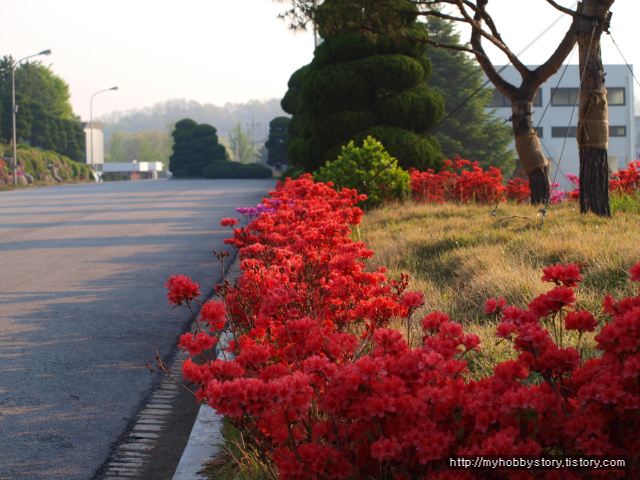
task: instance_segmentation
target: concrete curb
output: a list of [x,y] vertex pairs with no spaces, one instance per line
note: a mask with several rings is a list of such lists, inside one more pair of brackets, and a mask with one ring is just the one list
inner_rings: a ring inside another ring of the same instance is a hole
[[218,445],[224,443],[224,439],[221,432],[223,415],[216,415],[211,407],[204,405],[200,409],[186,447],[173,477],[173,480],[205,480],[209,478],[203,471],[206,462],[212,459],[219,449]]
[[[202,405],[199,411],[188,441],[180,461],[173,476],[173,480],[206,480],[210,477],[203,472],[206,463],[212,459],[219,449],[219,445],[225,442],[222,433],[223,415],[216,415],[213,409],[206,405]],[[239,259],[237,255],[226,273],[225,277],[232,284],[240,274]],[[222,358],[222,352],[218,351],[218,359]]]

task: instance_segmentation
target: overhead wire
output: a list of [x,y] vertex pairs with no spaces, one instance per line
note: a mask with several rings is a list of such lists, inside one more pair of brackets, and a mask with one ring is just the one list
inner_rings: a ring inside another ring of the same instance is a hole
[[623,60],[625,64],[629,70],[636,83],[640,87],[640,83],[634,73],[633,70],[630,65],[627,61],[614,39],[610,31],[605,32],[608,34]]
[[[561,156],[564,151],[569,136],[571,125],[580,96],[581,93],[587,65],[586,61],[583,68],[583,70],[580,75],[579,91],[574,103],[567,131],[562,149]],[[589,46],[587,52],[587,59],[590,55],[593,44],[593,42],[598,24],[598,20],[594,18]],[[542,228],[550,203],[551,199],[550,194],[544,208],[540,210],[542,217],[538,229]],[[557,176],[557,172],[556,171],[556,177],[554,177],[554,183]]]

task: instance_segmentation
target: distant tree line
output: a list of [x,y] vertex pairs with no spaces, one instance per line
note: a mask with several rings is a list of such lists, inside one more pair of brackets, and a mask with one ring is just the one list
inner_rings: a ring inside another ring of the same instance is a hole
[[[76,161],[83,161],[85,154],[85,135],[79,119],[73,115],[68,84],[53,73],[49,67],[43,65],[38,61],[21,63],[15,70],[15,96],[18,109],[16,116],[16,139],[42,149],[55,151]],[[11,68],[15,60],[10,56],[4,56],[0,61],[0,139],[9,144],[13,138],[12,115],[12,101]]]
[[168,169],[169,162],[169,158],[171,154],[172,138],[168,133],[153,129],[151,130],[136,132],[131,132],[115,130],[106,145],[105,156],[105,162],[130,162],[134,160],[141,162],[162,162],[165,170]]
[[265,140],[268,130],[268,124],[275,117],[284,115],[279,99],[274,99],[262,101],[252,100],[245,103],[230,103],[220,106],[181,99],[172,99],[141,109],[124,112],[113,112],[109,114],[99,116],[99,120],[107,124],[104,130],[104,135],[107,143],[114,131],[127,132],[137,132],[151,130],[166,132],[170,135],[176,122],[185,118],[191,119],[200,124],[215,125],[221,138],[227,138],[239,122],[247,133],[253,130],[253,136],[258,144]]

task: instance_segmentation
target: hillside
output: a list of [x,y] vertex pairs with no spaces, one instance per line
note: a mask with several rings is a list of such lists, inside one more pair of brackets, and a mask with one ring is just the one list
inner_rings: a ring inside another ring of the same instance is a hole
[[[79,162],[72,161],[67,157],[52,151],[47,151],[34,148],[22,144],[18,146],[17,153],[19,162],[17,180],[19,186],[36,185],[47,185],[60,183],[81,182],[89,182],[94,181],[93,174],[87,165]],[[0,189],[13,185],[13,174],[10,161],[13,154],[10,147],[0,144],[0,153],[2,158],[0,162]]]
[[260,143],[265,141],[268,135],[269,123],[273,118],[286,115],[281,108],[279,99],[272,99],[263,101],[253,100],[246,103],[228,103],[223,106],[218,106],[211,104],[201,104],[197,102],[183,99],[173,99],[144,109],[125,112],[116,112],[99,117],[99,121],[106,123],[104,134],[107,144],[114,130],[133,132],[156,130],[170,134],[174,123],[185,118],[189,118],[199,123],[204,123],[214,126],[218,131],[221,138],[228,139],[228,132],[240,121],[245,132],[253,133],[256,142]]

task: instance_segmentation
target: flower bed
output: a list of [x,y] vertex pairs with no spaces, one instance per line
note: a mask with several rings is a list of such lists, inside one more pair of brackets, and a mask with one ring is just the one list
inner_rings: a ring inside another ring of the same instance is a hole
[[[503,176],[499,169],[490,166],[486,172],[476,163],[457,157],[453,160],[446,160],[440,173],[430,169],[424,173],[410,168],[412,197],[414,201],[428,203],[458,202],[463,203],[491,203],[509,200],[518,203],[529,201],[530,193],[528,182],[524,177],[524,172],[519,172],[520,176],[511,179],[503,185]],[[610,191],[616,195],[640,193],[640,160],[629,163],[627,169],[611,174]],[[550,203],[554,204],[569,200],[579,200],[579,179],[576,175],[566,174],[567,179],[575,186],[571,192],[561,191],[558,183],[551,183]]]
[[[607,296],[602,303],[608,320],[600,326],[591,312],[574,309],[576,289],[582,279],[578,265],[546,267],[542,280],[556,284],[550,291],[532,300],[526,310],[508,306],[502,298],[487,301],[486,312],[501,319],[496,336],[512,343],[518,359],[497,364],[492,375],[479,381],[469,378],[464,357],[480,354],[480,339],[436,311],[421,320],[423,333],[418,342],[388,325],[393,318],[408,321],[423,301],[420,293],[407,291],[408,279],[388,280],[383,269],[366,273],[362,260],[373,255],[363,243],[351,241],[349,225],[358,225],[363,212],[354,205],[361,199],[353,190],[336,191],[307,177],[280,184],[246,227],[236,229],[228,243],[239,249],[242,273],[234,287],[218,286],[220,299],[205,303],[200,312],[206,328],[181,336],[180,345],[192,355],[183,365],[184,378],[198,387],[197,398],[228,417],[278,469],[281,479],[408,478],[486,478],[486,471],[452,469],[451,459],[466,455],[509,455],[624,456],[628,470],[576,471],[496,471],[491,478],[596,478],[622,478],[629,473],[637,477],[640,446],[640,296],[617,301]],[[168,281],[170,303],[190,306],[199,292],[197,284],[178,274]],[[224,325],[232,334],[227,360],[207,359],[208,351],[218,341]],[[585,333],[594,332],[601,358],[583,358],[579,344]],[[639,263],[631,269],[631,281],[640,281]],[[238,221],[225,218],[223,225],[235,227]]]

